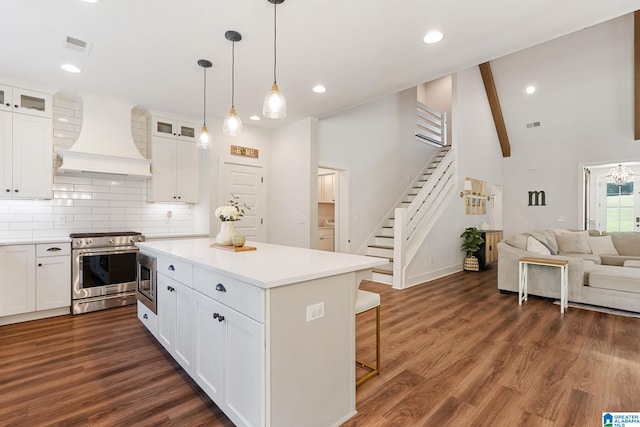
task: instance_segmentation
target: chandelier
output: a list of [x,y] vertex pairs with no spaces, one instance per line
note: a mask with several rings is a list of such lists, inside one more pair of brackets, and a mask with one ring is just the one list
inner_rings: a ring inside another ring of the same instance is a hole
[[611,182],[619,186],[621,186],[628,183],[632,178],[635,175],[631,169],[619,163],[618,165],[611,169],[606,176]]

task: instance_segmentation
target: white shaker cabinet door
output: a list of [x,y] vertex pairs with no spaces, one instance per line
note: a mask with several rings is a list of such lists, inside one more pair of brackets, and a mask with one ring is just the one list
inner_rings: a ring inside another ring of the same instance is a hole
[[52,148],[52,124],[50,119],[22,114],[13,114],[13,197],[26,198],[52,198],[52,169],[53,165]]
[[205,391],[237,425],[254,426],[264,425],[265,380],[264,359],[264,329],[263,325],[217,302],[196,292],[196,354],[195,359],[196,381]]
[[11,246],[0,246],[0,316],[7,316],[35,311],[35,292],[36,286],[35,263],[35,245],[13,245]]
[[37,259],[36,277],[36,310],[44,310],[71,306],[71,260],[70,256],[53,256],[51,257],[43,257]]
[[158,338],[160,342],[172,355],[189,374],[192,370],[193,340],[193,304],[192,299],[193,291],[188,287],[162,274],[157,274],[158,304]]

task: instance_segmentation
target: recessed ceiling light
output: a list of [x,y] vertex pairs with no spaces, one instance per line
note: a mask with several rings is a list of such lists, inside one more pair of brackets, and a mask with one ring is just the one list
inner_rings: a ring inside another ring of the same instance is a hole
[[250,120],[257,121],[261,119],[260,117],[256,115],[253,115],[249,117]]
[[77,66],[70,64],[64,64],[60,66],[62,69],[71,73],[80,73],[81,71]]
[[58,116],[57,121],[65,123],[69,122],[70,121],[66,118],[62,117],[59,117]]
[[98,3],[99,0],[82,0],[83,2],[93,4]]
[[536,90],[537,89],[533,86],[528,86],[525,90],[527,94],[533,94]]
[[316,93],[322,93],[326,92],[326,87],[324,86],[319,84],[319,85],[314,86],[312,90]]
[[442,40],[443,39],[443,35],[441,32],[437,31],[431,31],[423,38],[423,42],[427,44],[433,44],[438,42]]

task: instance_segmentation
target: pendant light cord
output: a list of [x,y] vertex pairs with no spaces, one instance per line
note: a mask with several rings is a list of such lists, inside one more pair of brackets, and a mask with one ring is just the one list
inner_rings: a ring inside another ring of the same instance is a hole
[[234,104],[235,84],[235,41],[233,41],[232,44],[232,71],[231,75],[232,79],[231,88],[231,104],[232,108],[234,108]]
[[203,99],[203,125],[206,125],[206,67],[203,66],[203,77],[204,85],[203,83],[204,88]]
[[277,2],[273,1],[274,7],[274,71],[273,69],[274,77],[274,83],[278,82],[277,81],[276,76],[277,51],[277,44],[276,40],[277,34],[277,22],[276,18],[277,8]]

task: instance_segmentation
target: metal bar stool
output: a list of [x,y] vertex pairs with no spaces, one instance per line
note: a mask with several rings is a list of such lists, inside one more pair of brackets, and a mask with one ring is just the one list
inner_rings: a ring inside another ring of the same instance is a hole
[[357,292],[355,308],[356,316],[369,310],[376,309],[376,356],[375,367],[367,363],[361,361],[356,358],[356,364],[369,371],[367,374],[356,380],[356,387],[380,373],[380,295],[376,293],[371,292],[358,289]]

